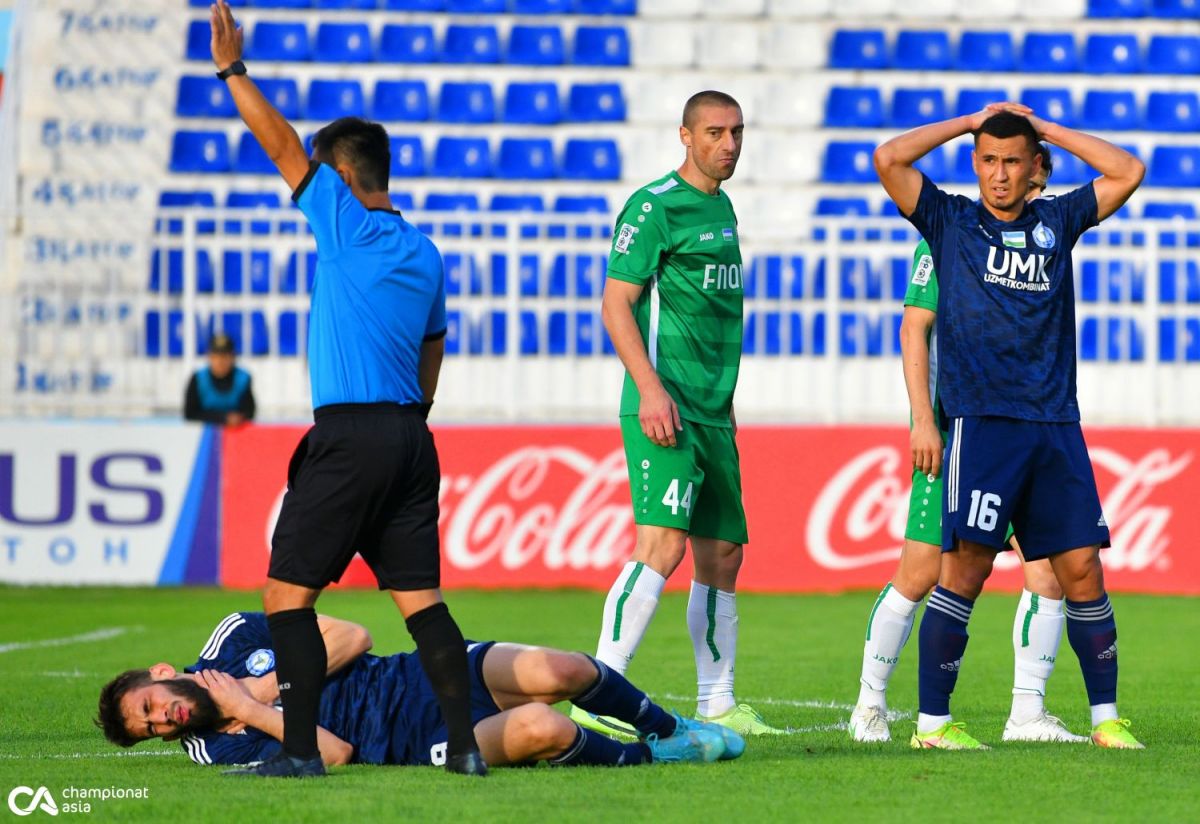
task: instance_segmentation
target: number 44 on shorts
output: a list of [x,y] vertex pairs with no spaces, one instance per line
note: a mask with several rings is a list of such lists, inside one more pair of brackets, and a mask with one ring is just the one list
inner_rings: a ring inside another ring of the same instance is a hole
[[989,532],[994,530],[998,522],[998,514],[997,509],[1002,503],[1001,497],[993,493],[984,493],[980,490],[976,489],[971,491],[971,505],[968,517],[968,526],[977,528]]
[[677,515],[681,507],[690,518],[694,484],[689,481],[681,499],[679,493],[680,479],[672,479],[662,500],[663,505],[671,507],[672,515]]

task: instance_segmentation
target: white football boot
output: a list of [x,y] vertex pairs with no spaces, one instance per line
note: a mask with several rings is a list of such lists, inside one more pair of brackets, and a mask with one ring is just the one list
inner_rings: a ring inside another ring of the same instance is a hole
[[1068,743],[1086,743],[1089,739],[1085,736],[1076,735],[1070,732],[1060,718],[1049,714],[1043,709],[1040,714],[1026,722],[1018,724],[1011,717],[1007,720],[1002,737],[1003,741],[1047,742]]
[[856,706],[851,716],[848,726],[851,737],[857,742],[889,742],[891,738],[886,711],[879,707],[861,704]]

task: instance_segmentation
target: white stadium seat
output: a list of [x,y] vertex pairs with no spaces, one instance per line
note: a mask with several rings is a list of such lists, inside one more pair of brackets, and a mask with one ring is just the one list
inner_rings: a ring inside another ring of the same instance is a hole
[[632,57],[633,66],[639,68],[689,68],[695,63],[696,49],[695,27],[691,23],[663,22],[645,22],[630,26]]
[[788,19],[818,19],[829,14],[836,0],[767,0],[767,15],[771,20]]
[[638,17],[680,19],[690,17],[699,14],[702,6],[702,0],[640,0],[638,7]]
[[1002,22],[1011,20],[1016,16],[1022,0],[989,0],[985,3],[973,3],[969,2],[956,4],[955,9],[955,16],[962,19],[992,20]]
[[916,18],[922,17],[937,20],[952,17],[959,4],[958,0],[904,0],[904,15]]
[[811,183],[817,179],[821,158],[821,148],[804,135],[788,131],[769,131],[754,138],[744,152],[742,164],[748,160],[747,168],[741,169],[749,176],[746,182],[769,183]]
[[865,18],[869,20],[874,20],[892,15],[896,3],[892,0],[838,0],[832,4],[831,10],[833,15],[840,18]]
[[812,128],[817,127],[822,123],[825,99],[827,95],[829,82],[818,75],[811,75],[798,80],[774,80],[767,87],[763,96],[756,122],[773,127],[795,127]]
[[760,66],[760,36],[764,28],[757,23],[731,22],[702,24],[697,41],[696,67],[702,70],[721,68],[741,70],[750,70]]
[[738,2],[709,2],[702,7],[702,13],[705,17],[736,18],[754,18],[763,16],[765,12],[765,0],[738,0]]
[[627,105],[630,122],[637,125],[655,126],[660,125],[675,126],[679,124],[684,103],[693,94],[704,88],[694,74],[686,73],[657,77],[645,76],[627,95]]
[[1020,13],[1022,17],[1032,20],[1056,20],[1071,21],[1086,17],[1087,13],[1087,0],[1020,0]]
[[767,29],[762,46],[763,50],[762,64],[773,69],[795,69],[820,68],[827,64],[828,34],[824,27],[805,23],[780,23],[772,25]]

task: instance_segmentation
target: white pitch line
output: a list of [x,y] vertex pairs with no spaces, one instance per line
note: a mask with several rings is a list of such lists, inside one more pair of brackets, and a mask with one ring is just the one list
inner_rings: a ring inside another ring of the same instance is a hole
[[0,645],[0,654],[20,650],[63,646],[92,641],[106,640],[120,636],[130,631],[131,627],[109,627],[73,636],[32,641],[13,642]]
[[[833,701],[785,699],[765,697],[767,698],[746,698],[745,703],[787,706],[802,708],[853,711],[854,705]],[[785,729],[786,734],[793,734],[842,731],[848,729],[848,721],[842,721],[837,723]],[[912,715],[909,711],[888,710],[887,719],[892,722],[911,719]],[[669,701],[692,701],[695,697],[670,694],[658,696]]]
[[26,755],[0,754],[0,759],[11,760],[75,759],[137,757],[175,756],[184,754],[182,750],[176,751],[149,750],[149,751],[94,753],[53,754],[43,755]]
[[48,671],[37,673],[38,677],[73,678],[89,678],[98,677],[99,673],[85,672],[77,670],[72,671]]

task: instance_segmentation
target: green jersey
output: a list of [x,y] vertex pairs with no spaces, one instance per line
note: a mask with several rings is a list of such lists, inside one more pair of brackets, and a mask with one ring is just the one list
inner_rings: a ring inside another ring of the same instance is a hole
[[[645,286],[633,310],[650,360],[665,388],[678,405],[681,418],[706,425],[727,427],[739,369],[743,334],[743,298],[742,265],[735,215],[729,199],[722,190],[710,196],[687,183],[674,172],[634,192],[616,221],[607,277]],[[620,407],[620,415],[637,415],[641,397],[627,372]]]
[[[936,313],[938,308],[938,295],[939,289],[937,275],[928,243],[923,238],[914,251],[909,283],[904,298],[904,306],[913,306],[926,309]],[[940,418],[937,384],[938,368],[936,324],[931,329],[927,340],[929,351],[929,390],[935,417]]]

